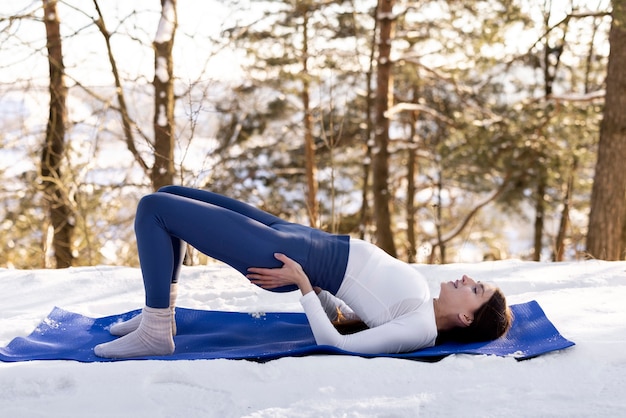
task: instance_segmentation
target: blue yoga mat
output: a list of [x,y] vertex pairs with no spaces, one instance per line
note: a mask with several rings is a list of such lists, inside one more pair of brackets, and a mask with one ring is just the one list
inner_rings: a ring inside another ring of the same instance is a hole
[[[354,355],[365,357],[390,357],[430,361],[436,360],[451,354],[481,354],[513,357],[519,360],[527,359],[575,344],[561,336],[536,301],[511,306],[514,316],[512,328],[506,337],[486,343],[458,344],[445,344],[408,353],[372,355],[343,351],[333,347],[316,345],[304,313],[269,313],[255,314],[232,312],[208,311],[177,308],[176,315],[178,334],[175,338],[176,350],[172,356],[140,357],[140,359],[178,360],[183,359],[242,359],[266,361],[287,356],[300,356],[322,354]],[[108,332],[108,327],[113,323],[130,318],[141,311],[137,310],[122,314],[94,319],[56,307],[29,336],[15,338],[4,348],[0,348],[0,360],[7,362],[38,360],[73,360],[83,362],[113,361],[96,357],[93,353],[93,346],[114,339]]]

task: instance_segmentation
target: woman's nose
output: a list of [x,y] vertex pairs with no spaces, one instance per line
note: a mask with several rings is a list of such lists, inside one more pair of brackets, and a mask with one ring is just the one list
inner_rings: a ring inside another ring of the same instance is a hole
[[463,275],[462,280],[463,284],[473,284],[474,282],[474,280],[468,276],[467,275]]

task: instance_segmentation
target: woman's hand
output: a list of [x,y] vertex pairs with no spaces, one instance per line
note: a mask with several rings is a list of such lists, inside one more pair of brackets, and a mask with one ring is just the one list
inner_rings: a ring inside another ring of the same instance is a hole
[[262,268],[252,267],[248,269],[249,274],[246,276],[253,283],[265,289],[271,290],[271,289],[287,285],[296,284],[301,291],[303,295],[312,291],[313,289],[308,277],[302,268],[300,264],[281,253],[275,253],[274,256],[279,261],[283,262],[283,266],[278,268]]

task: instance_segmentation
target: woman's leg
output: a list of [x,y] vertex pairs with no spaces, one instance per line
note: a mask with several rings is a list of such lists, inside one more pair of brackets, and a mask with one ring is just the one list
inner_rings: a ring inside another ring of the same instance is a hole
[[[280,223],[286,223],[281,219],[268,213],[243,202],[219,194],[204,190],[171,185],[162,187],[157,192],[172,194],[211,204],[225,208],[241,214],[269,226]],[[172,243],[175,256],[171,282],[177,284],[180,269],[184,260],[186,248],[186,244],[179,238],[172,236]]]
[[[283,252],[300,263],[307,273],[311,282],[332,292],[336,292],[343,278],[343,273],[339,267],[347,262],[348,252],[348,242],[347,237],[337,238],[306,226],[288,222],[248,204],[234,199],[204,190],[193,189],[180,186],[167,186],[160,189],[160,193],[176,195],[223,208],[269,227],[272,234],[279,234],[280,242],[276,251]],[[228,260],[210,253],[211,249],[204,250],[200,247],[196,247],[201,251],[220,259],[231,265],[245,274],[243,270]],[[296,251],[292,251],[291,247],[311,249],[311,258],[306,254],[300,254]],[[259,241],[260,248],[265,248],[267,243],[272,242],[272,238],[262,237]],[[239,247],[235,248],[235,252],[248,251],[254,246],[250,245],[242,246],[239,242]],[[296,290],[295,285],[273,290],[280,291]],[[272,257],[271,266],[280,266]],[[253,265],[253,259],[246,268]],[[264,233],[261,229],[260,234]]]
[[[242,214],[263,223],[267,225],[283,222],[281,219],[250,205],[225,196],[204,190],[197,189],[180,186],[171,185],[160,188],[158,192],[172,194],[212,204],[229,209]],[[172,236],[172,245],[174,253],[174,268],[172,273],[171,282],[175,284],[178,280],[178,276],[185,256],[186,248],[186,244],[179,238]]]
[[[272,222],[277,225],[286,223],[274,216],[242,203],[214,194],[222,204],[230,204],[229,208],[168,193],[156,193],[143,197],[139,204],[135,222],[138,250],[146,294],[146,306],[165,309],[169,304],[169,285],[172,279],[171,272],[176,270],[177,260],[173,237],[186,242],[205,254],[225,262],[244,274],[250,266],[273,267],[280,267],[280,263],[272,257],[275,252],[284,252],[296,260],[306,260],[308,249],[305,238],[277,230],[256,219]],[[231,210],[231,206],[236,206],[239,211]]]

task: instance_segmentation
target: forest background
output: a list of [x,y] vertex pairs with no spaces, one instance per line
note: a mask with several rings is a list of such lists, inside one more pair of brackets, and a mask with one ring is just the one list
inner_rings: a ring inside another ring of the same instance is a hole
[[[169,183],[204,188],[244,200],[282,217],[330,231],[367,239],[408,262],[442,263],[516,257],[538,261],[582,258],[623,259],[626,177],[626,102],[626,34],[623,0],[513,0],[455,1],[351,0],[197,1],[183,0],[93,1],[21,0],[0,5],[0,243],[0,267],[47,268],[107,264],[137,266],[132,224],[138,199]],[[207,258],[190,248],[187,264],[207,263]]]

